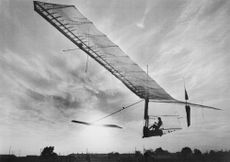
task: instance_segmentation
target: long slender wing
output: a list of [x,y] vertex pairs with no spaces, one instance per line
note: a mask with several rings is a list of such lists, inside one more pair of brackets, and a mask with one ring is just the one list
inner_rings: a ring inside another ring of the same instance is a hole
[[[185,102],[177,100],[172,97],[154,80],[150,77],[135,63],[115,44],[104,34],[97,29],[92,22],[82,15],[76,7],[72,5],[66,5],[47,3],[42,2],[34,1],[34,10],[44,18],[63,34],[78,47],[94,59],[121,81],[127,87],[134,93],[141,98],[148,98],[155,102],[185,104]],[[213,107],[191,103],[188,104],[199,107],[203,108],[218,109]]]
[[63,34],[71,41],[82,50],[94,59],[109,71],[123,83],[127,87],[138,96],[141,98],[145,98],[161,100],[174,100],[163,88],[158,85],[156,81],[151,78],[135,63],[115,44],[104,34],[95,27],[92,22],[82,15],[79,10],[72,5],[65,5],[46,3],[34,1],[34,8],[36,12],[37,12]]

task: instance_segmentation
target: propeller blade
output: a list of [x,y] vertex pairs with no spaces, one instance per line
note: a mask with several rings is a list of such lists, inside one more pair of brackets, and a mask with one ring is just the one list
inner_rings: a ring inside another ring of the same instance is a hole
[[100,124],[92,123],[81,121],[72,120],[72,122],[85,125],[90,126],[98,126],[102,127],[117,128],[122,129],[122,127],[114,124]]
[[186,114],[187,120],[187,126],[189,127],[191,124],[191,109],[189,105],[185,105]]
[[189,100],[188,94],[186,88],[185,89],[185,100]]
[[189,105],[188,106],[187,102],[189,99],[187,91],[184,85],[185,94],[185,98],[186,102],[185,108],[186,112],[187,124],[188,128],[191,124],[191,109]]

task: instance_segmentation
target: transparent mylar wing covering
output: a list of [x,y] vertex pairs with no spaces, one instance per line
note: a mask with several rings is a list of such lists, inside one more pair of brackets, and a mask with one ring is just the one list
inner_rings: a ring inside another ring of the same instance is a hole
[[76,7],[72,5],[65,5],[45,3],[36,1],[35,0],[34,5],[35,11],[37,12],[63,34],[71,41],[82,50],[94,59],[109,71],[116,77],[121,81],[134,93],[141,98],[147,98],[155,100],[161,100],[176,101],[150,77],[135,63],[115,44],[104,34],[97,29],[92,22],[82,15]]

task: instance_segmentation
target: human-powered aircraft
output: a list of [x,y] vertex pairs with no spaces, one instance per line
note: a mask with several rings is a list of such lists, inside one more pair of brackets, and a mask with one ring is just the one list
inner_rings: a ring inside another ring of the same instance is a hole
[[[212,109],[217,110],[221,110],[214,107],[192,103],[188,101],[188,95],[185,88],[185,101],[181,101],[174,98],[170,95],[153,79],[142,69],[134,62],[124,52],[103,33],[98,30],[91,21],[81,14],[81,12],[73,5],[56,4],[34,1],[34,10],[51,24],[80,49],[100,64],[111,73],[124,84],[124,85],[145,102],[144,111],[144,117],[145,123],[143,129],[143,137],[162,136],[166,132],[171,132],[176,130],[180,128],[172,128],[166,129],[159,125],[160,121],[154,125],[152,129],[149,122],[150,121],[149,110],[149,102],[165,103],[180,104],[185,106],[186,113],[187,119],[187,126],[190,126],[191,122],[191,112],[191,107],[198,107]],[[73,120],[72,122],[80,124],[89,125],[103,126],[115,128],[121,128],[120,126],[113,124],[106,124],[102,125],[81,121]],[[119,112],[124,109],[128,107],[127,106],[115,112]],[[161,118],[159,115],[157,119]]]

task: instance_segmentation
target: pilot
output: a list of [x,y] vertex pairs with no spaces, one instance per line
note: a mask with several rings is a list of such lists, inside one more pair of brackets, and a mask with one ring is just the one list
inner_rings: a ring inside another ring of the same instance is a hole
[[162,125],[163,124],[161,119],[162,118],[158,117],[158,123],[154,123],[149,129],[154,129],[155,131],[159,130],[159,129]]

